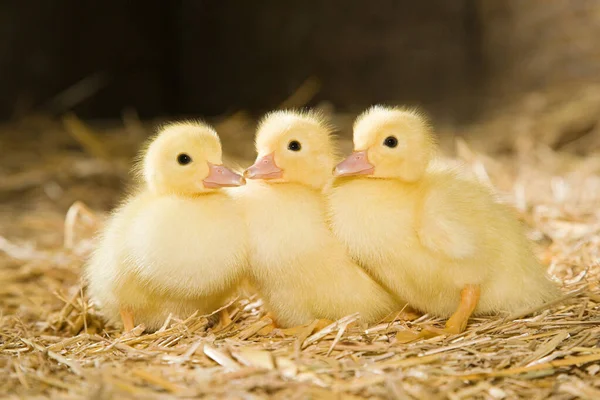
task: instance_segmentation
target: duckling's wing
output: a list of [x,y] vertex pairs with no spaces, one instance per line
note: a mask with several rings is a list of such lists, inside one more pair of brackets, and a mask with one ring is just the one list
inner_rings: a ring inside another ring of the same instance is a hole
[[476,184],[451,177],[447,181],[439,180],[425,190],[423,200],[417,209],[417,234],[422,245],[435,252],[439,252],[453,259],[466,259],[474,256],[483,242],[486,233],[485,220],[486,210],[489,206],[489,194],[485,192],[485,189]]

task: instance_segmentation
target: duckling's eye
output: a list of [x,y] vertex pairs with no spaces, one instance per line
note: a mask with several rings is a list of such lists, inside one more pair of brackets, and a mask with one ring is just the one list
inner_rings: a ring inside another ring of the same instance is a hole
[[301,150],[301,145],[298,141],[294,140],[293,140],[289,142],[288,147],[289,150],[294,151],[296,152]]
[[192,162],[192,158],[188,155],[184,153],[182,153],[177,156],[177,162],[181,165],[186,165]]
[[395,148],[398,144],[398,140],[396,137],[392,136],[388,136],[384,141],[384,145],[390,148]]

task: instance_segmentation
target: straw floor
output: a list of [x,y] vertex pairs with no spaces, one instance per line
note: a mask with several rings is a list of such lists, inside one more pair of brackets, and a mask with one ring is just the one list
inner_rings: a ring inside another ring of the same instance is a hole
[[[119,128],[94,127],[107,138],[98,144],[98,134],[72,116],[58,122],[38,117],[1,130],[2,159],[0,163],[0,398],[152,398],[191,397],[252,399],[269,397],[287,399],[314,398],[489,399],[600,398],[600,156],[557,152],[533,140],[525,151],[487,156],[459,140],[457,147],[448,132],[442,137],[446,153],[469,164],[481,179],[490,180],[522,212],[539,255],[563,289],[564,297],[553,304],[514,315],[473,319],[465,333],[454,336],[438,336],[410,341],[423,327],[443,327],[443,321],[422,314],[408,320],[393,317],[374,326],[364,326],[354,314],[320,330],[313,324],[291,334],[265,329],[264,310],[258,297],[236,299],[229,308],[233,322],[227,325],[210,326],[207,316],[193,315],[184,320],[170,320],[155,334],[142,334],[138,330],[124,336],[111,326],[106,326],[86,296],[80,272],[91,246],[94,224],[85,214],[76,219],[72,248],[64,248],[63,225],[67,209],[75,200],[85,203],[101,218],[117,201],[128,178],[128,163],[147,131],[147,127],[130,114]],[[245,166],[252,157],[252,125],[240,115],[221,122],[218,127],[231,160]],[[348,118],[340,116],[341,125],[347,127]],[[343,149],[350,147],[346,138]]]

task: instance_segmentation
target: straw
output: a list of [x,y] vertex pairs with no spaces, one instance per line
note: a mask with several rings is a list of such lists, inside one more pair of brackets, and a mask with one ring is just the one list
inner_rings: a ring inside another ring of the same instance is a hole
[[[81,271],[92,248],[96,228],[122,196],[126,167],[145,134],[126,134],[130,131],[151,131],[138,119],[108,131],[92,127],[71,116],[65,120],[69,133],[59,122],[37,132],[38,140],[25,140],[27,133],[16,128],[2,128],[7,138],[0,166],[0,195],[7,213],[0,213],[0,369],[0,398],[159,398],[182,397],[230,398],[447,398],[524,399],[549,398],[599,398],[600,349],[600,158],[595,154],[562,153],[534,141],[526,154],[483,152],[467,137],[459,142],[460,160],[517,206],[535,250],[562,289],[564,296],[547,304],[504,315],[471,318],[466,332],[460,335],[437,335],[446,320],[427,315],[403,319],[400,313],[370,327],[361,322],[359,314],[345,316],[324,327],[318,319],[293,329],[273,328],[260,298],[250,292],[223,306],[232,317],[223,326],[213,323],[214,315],[169,316],[157,333],[142,333],[143,326],[126,335],[103,319],[100,311],[89,301]],[[219,124],[223,138],[237,138],[240,144],[225,140],[224,149],[247,166],[254,156],[244,113],[236,113]],[[288,101],[295,104],[311,97],[316,82],[310,82]],[[63,244],[64,219],[70,206],[77,201],[83,213],[70,212],[66,249]],[[42,188],[50,182],[59,186],[48,189],[51,197]],[[85,151],[72,152],[73,143]],[[485,135],[501,135],[491,128]],[[21,170],[25,160],[29,171]]]

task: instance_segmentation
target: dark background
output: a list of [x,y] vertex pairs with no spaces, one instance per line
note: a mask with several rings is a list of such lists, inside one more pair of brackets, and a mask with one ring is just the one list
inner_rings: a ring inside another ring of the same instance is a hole
[[142,118],[185,115],[215,116],[243,109],[257,114],[276,107],[310,77],[319,81],[320,89],[309,105],[327,100],[341,111],[356,112],[376,102],[423,105],[434,116],[460,122],[474,120],[483,112],[522,93],[572,81],[591,81],[600,78],[600,52],[597,44],[600,33],[600,2],[593,0],[431,0],[419,2],[399,0],[267,1],[204,0],[144,1],[105,0],[101,2],[29,0],[31,1],[0,1],[0,119],[17,118],[32,112],[60,113],[72,109],[82,118],[120,118],[124,109],[134,108]]

